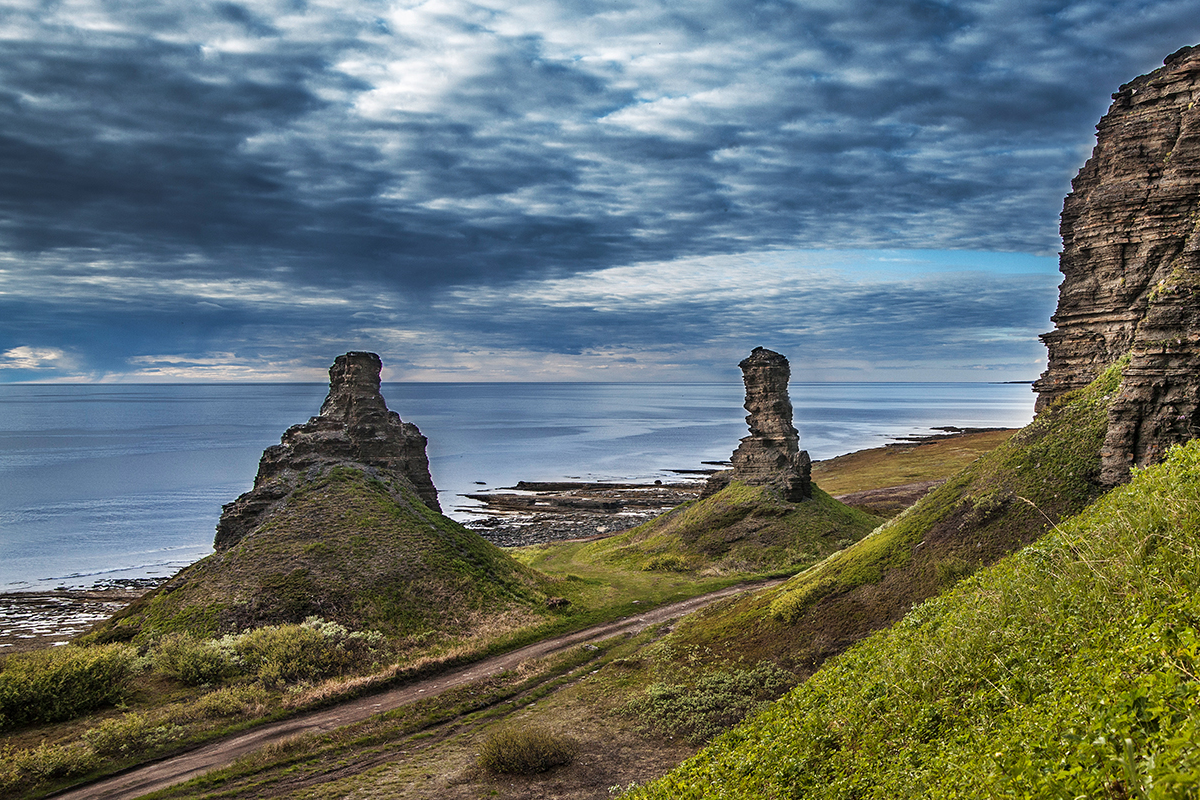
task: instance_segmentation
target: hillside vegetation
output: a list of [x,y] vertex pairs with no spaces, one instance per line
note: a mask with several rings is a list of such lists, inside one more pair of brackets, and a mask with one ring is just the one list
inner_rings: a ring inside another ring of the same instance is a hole
[[419,645],[487,626],[505,630],[526,625],[546,615],[547,578],[522,565],[471,531],[428,508],[402,482],[383,480],[355,467],[340,466],[327,469],[297,490],[280,510],[236,545],[199,561],[118,615],[92,638],[146,640],[167,633],[213,636],[271,624],[298,623],[313,615],[359,630],[372,630]]
[[911,507],[858,541],[776,588],[721,604],[681,622],[671,639],[678,647],[703,648],[713,659],[736,662],[770,659],[802,674],[809,673],[823,661],[874,630],[893,624],[913,607],[982,567],[1033,541],[1057,521],[1078,512],[1103,492],[1097,478],[1108,407],[1120,381],[1120,367],[1112,368],[1086,388],[1067,396],[1028,425]]
[[[380,480],[371,469],[341,466],[307,474],[307,484],[238,544],[193,566],[84,639],[94,647],[63,647],[44,663],[10,655],[0,673],[0,727],[7,728],[0,788],[13,795],[32,796],[164,755],[271,717],[333,702],[503,649],[758,576],[801,573],[779,587],[724,604],[631,641],[575,653],[592,667],[571,666],[562,697],[546,703],[540,722],[562,727],[556,716],[568,707],[591,723],[567,726],[586,754],[578,764],[558,768],[585,783],[606,771],[595,758],[615,747],[659,765],[678,763],[684,743],[702,743],[810,675],[818,664],[964,576],[1024,545],[1100,493],[1095,476],[1106,411],[1120,374],[1116,370],[1059,405],[889,523],[838,502],[815,486],[813,500],[788,504],[764,489],[734,483],[714,496],[682,506],[638,528],[601,540],[502,551],[422,504],[403,483]],[[84,691],[37,719],[20,715],[30,699],[78,676],[103,678],[105,691]],[[239,781],[286,775],[315,741],[240,767]],[[438,745],[460,763],[492,732],[490,722]],[[313,785],[323,783],[321,764],[359,759],[345,741],[313,762]],[[425,724],[448,726],[439,736],[459,731],[450,700],[436,723],[416,722],[403,736],[422,737]],[[466,773],[441,776],[468,795],[476,779]],[[498,722],[509,712],[498,706],[485,714]]]
[[883,520],[844,505],[814,486],[812,499],[799,503],[786,502],[768,488],[735,482],[710,497],[686,503],[631,530],[589,544],[580,550],[580,557],[638,569],[662,571],[701,571],[708,574],[759,573],[790,574],[862,538]]
[[1176,798],[1200,796],[1200,501],[1200,442],[1173,450],[1163,464],[1135,472],[1133,479],[1028,547],[963,582],[943,596],[920,605],[890,631],[878,633],[831,662],[793,692],[655,784],[628,796],[638,798],[761,797],[849,798],[952,797]]

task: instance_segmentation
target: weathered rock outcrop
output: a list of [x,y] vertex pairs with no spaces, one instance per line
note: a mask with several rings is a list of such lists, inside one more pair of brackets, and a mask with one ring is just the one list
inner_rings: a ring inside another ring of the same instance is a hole
[[733,469],[712,475],[701,496],[710,496],[734,481],[775,488],[786,501],[798,502],[811,497],[811,461],[806,451],[799,450],[799,435],[792,423],[792,409],[787,390],[790,373],[789,361],[783,355],[757,346],[748,357],[740,362],[746,391],[745,409],[750,412],[746,419],[751,435],[743,439],[731,458]]
[[380,392],[381,359],[376,353],[350,352],[336,358],[330,370],[330,391],[318,414],[306,423],[293,426],[284,433],[280,444],[267,448],[262,455],[253,489],[225,506],[217,526],[214,547],[219,551],[232,546],[261,523],[273,508],[292,492],[304,475],[317,469],[342,464],[362,465],[404,480],[430,509],[441,511],[429,471],[425,438],[414,424],[403,422],[395,411],[389,411]]
[[1064,245],[1059,267],[1064,275],[1055,321],[1056,329],[1042,337],[1049,350],[1049,367],[1036,384],[1039,411],[1064,393],[1087,384],[1105,368],[1127,354],[1130,358],[1118,397],[1110,409],[1100,480],[1110,485],[1127,480],[1130,467],[1154,463],[1171,444],[1194,438],[1200,428],[1200,253],[1200,63],[1200,47],[1182,49],[1166,59],[1163,67],[1121,87],[1107,115],[1100,121],[1094,153],[1073,182],[1063,210],[1061,229]]

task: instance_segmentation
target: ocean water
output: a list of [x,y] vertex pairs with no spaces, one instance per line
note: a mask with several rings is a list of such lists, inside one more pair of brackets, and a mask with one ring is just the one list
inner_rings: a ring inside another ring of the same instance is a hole
[[[262,449],[277,442],[285,429],[316,414],[327,390],[324,384],[179,384],[175,385],[0,385],[0,592],[83,586],[116,579],[167,576],[208,553],[221,506],[251,487]],[[461,494],[512,485],[519,480],[664,480],[675,476],[669,470],[702,468],[702,462],[726,460],[746,431],[740,384],[413,383],[382,386],[388,405],[428,436],[431,470],[444,511],[462,519],[474,505]],[[793,383],[790,389],[802,446],[815,459],[828,458],[948,424],[964,427],[1022,426],[1032,418],[1033,395],[1027,385],[972,383]]]

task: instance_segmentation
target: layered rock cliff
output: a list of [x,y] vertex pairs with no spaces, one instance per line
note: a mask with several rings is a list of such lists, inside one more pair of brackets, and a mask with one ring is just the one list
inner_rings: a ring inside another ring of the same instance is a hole
[[1049,368],[1035,384],[1039,411],[1067,392],[1086,385],[1107,366],[1128,354],[1121,390],[1111,408],[1102,459],[1101,480],[1109,485],[1127,480],[1130,467],[1157,462],[1169,446],[1195,437],[1200,428],[1200,249],[1200,61],[1200,47],[1182,49],[1165,59],[1164,66],[1121,87],[1110,109],[1097,126],[1097,142],[1092,155],[1073,182],[1062,213],[1063,250],[1059,265],[1064,276],[1053,331],[1041,337],[1049,349]]
[[304,475],[320,468],[346,463],[365,466],[406,482],[429,508],[440,512],[436,489],[431,479],[426,452],[426,439],[414,424],[403,422],[395,411],[389,411],[380,392],[381,359],[377,354],[352,351],[336,358],[330,370],[330,389],[318,415],[285,431],[280,444],[267,448],[262,456],[253,489],[225,506],[217,527],[214,547],[219,551],[230,547],[263,522],[272,509],[292,492]]
[[787,388],[790,377],[790,367],[786,356],[758,346],[740,363],[746,392],[745,407],[749,414],[746,419],[751,435],[743,439],[731,458],[733,469],[712,475],[701,497],[710,496],[734,481],[774,488],[786,501],[799,502],[811,497],[811,461],[806,451],[799,450],[799,435],[792,422],[792,409]]

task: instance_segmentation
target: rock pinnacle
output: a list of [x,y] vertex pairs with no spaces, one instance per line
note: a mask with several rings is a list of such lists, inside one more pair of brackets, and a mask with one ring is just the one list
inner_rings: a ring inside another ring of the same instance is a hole
[[440,512],[436,489],[430,476],[426,451],[426,439],[415,425],[402,421],[396,412],[388,410],[380,391],[381,358],[375,353],[353,351],[337,357],[330,370],[330,389],[318,415],[285,431],[280,444],[267,448],[262,455],[253,489],[224,507],[213,544],[218,551],[233,545],[261,523],[273,508],[295,488],[303,474],[342,464],[355,464],[368,467],[405,481],[428,507]]
[[806,451],[799,450],[799,435],[792,422],[792,409],[787,388],[790,377],[790,368],[787,357],[762,347],[756,347],[748,357],[740,362],[746,392],[745,407],[749,414],[746,419],[751,435],[743,439],[731,458],[733,469],[712,475],[701,496],[710,496],[735,480],[751,485],[772,487],[788,502],[799,502],[811,497],[811,461]]

